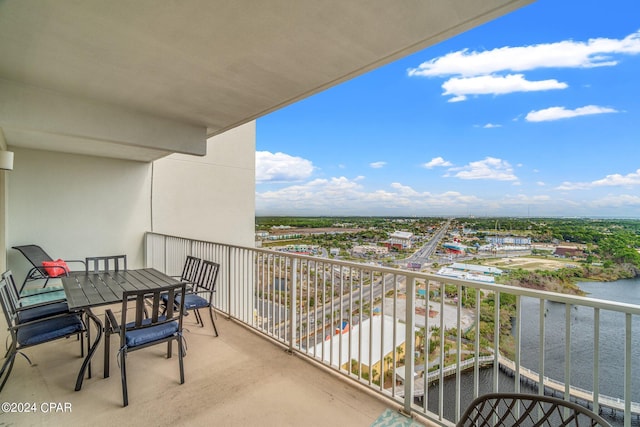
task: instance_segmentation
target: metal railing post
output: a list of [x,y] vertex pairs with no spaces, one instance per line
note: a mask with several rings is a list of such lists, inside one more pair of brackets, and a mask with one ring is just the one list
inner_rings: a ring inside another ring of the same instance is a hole
[[231,260],[233,247],[229,246],[227,248],[227,278],[226,282],[227,290],[227,313],[228,321],[232,316],[232,295],[231,278],[232,274],[231,273],[232,264]]
[[289,306],[289,323],[290,327],[289,334],[289,352],[293,353],[294,349],[294,345],[296,338],[296,329],[297,321],[296,323],[297,292],[296,292],[298,284],[297,278],[298,258],[292,258],[291,273],[290,295]]
[[411,409],[413,401],[414,389],[415,345],[414,333],[415,301],[415,276],[410,276],[407,281],[406,298],[406,317],[405,346],[405,372],[404,395],[404,412],[411,415]]

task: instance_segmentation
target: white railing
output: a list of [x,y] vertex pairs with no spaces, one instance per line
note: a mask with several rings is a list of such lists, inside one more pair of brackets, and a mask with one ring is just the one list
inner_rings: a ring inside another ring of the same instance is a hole
[[[456,422],[468,403],[482,391],[521,391],[521,382],[534,383],[534,393],[544,393],[551,382],[561,387],[564,398],[570,400],[580,388],[587,389],[581,396],[582,401],[596,411],[620,412],[627,427],[640,416],[637,412],[640,399],[640,346],[631,331],[640,327],[640,306],[466,280],[411,271],[182,238],[151,233],[146,233],[146,265],[179,276],[186,254],[218,262],[222,265],[214,301],[218,312],[243,323],[279,342],[288,349],[333,369],[399,403],[407,413],[417,413],[439,424],[449,426]],[[612,342],[608,332],[601,343],[601,317],[606,313],[614,313],[622,318],[619,327],[625,332],[621,342]],[[564,304],[564,321],[547,324],[548,303]],[[590,313],[588,337],[576,330],[576,324],[586,319],[574,320],[576,308]],[[619,346],[620,362],[602,359],[603,346]],[[514,376],[506,387],[499,371],[507,355]],[[591,348],[588,365],[576,354],[575,343],[585,343]],[[617,390],[613,398],[600,393],[600,385]],[[534,333],[534,346],[523,348],[523,338]],[[533,312],[522,308],[523,300],[537,305]],[[523,353],[531,366],[532,352],[535,366],[522,367]],[[561,342],[549,342],[551,333],[559,334]],[[490,306],[473,303],[482,299],[492,301]],[[583,379],[589,377],[587,386],[572,384]],[[492,368],[481,368],[492,358]],[[492,375],[488,381],[484,374],[488,370]],[[505,310],[505,303],[513,308],[511,312]],[[395,380],[403,377],[402,385]],[[548,371],[555,371],[554,379]]]

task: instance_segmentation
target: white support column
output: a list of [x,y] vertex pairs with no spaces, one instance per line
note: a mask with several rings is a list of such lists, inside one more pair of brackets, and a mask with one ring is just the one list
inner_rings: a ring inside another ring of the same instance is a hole
[[[4,170],[0,170],[0,272],[6,271],[7,267],[7,227],[8,205],[7,207],[8,200],[7,187],[8,189],[7,179],[7,175],[9,172]],[[7,145],[2,128],[0,126],[0,150],[7,150]]]

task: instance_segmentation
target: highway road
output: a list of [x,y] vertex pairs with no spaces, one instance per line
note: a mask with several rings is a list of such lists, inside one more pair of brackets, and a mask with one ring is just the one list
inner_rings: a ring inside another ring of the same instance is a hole
[[[391,274],[384,275],[385,286],[383,287],[380,279],[374,282],[372,286],[356,287],[351,292],[334,298],[332,302],[319,307],[309,315],[310,324],[314,323],[315,319],[321,320],[323,325],[327,325],[325,319],[330,317],[333,312],[337,312],[334,316],[334,321],[341,321],[340,315],[348,319],[348,318],[353,311],[359,309],[361,300],[363,306],[373,301],[382,296],[383,290],[387,291],[395,289],[395,276]],[[432,238],[412,255],[401,262],[405,264],[409,262],[424,264],[428,263],[431,256],[435,251],[439,243],[445,236],[450,226],[451,220],[447,220],[447,222],[435,233]],[[307,315],[303,314],[301,319],[297,320],[307,323]],[[325,332],[333,332],[329,331],[322,332],[318,330],[319,338],[323,337]],[[404,277],[399,277],[402,282],[398,285],[404,285]],[[344,281],[346,286],[351,281]],[[363,312],[363,319],[367,317]]]
[[402,263],[415,263],[424,264],[428,263],[431,256],[435,251],[439,243],[445,236],[450,226],[451,220],[450,218],[434,235],[430,240],[414,253],[414,254],[402,261]]

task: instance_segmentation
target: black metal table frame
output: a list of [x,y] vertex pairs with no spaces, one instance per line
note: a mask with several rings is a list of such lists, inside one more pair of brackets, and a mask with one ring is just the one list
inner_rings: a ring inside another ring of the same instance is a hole
[[90,363],[102,337],[104,328],[102,322],[91,310],[93,308],[122,302],[122,293],[127,290],[151,289],[179,283],[181,282],[156,270],[147,268],[148,269],[129,270],[82,274],[75,274],[61,278],[70,312],[83,312],[87,317],[87,342],[90,342],[90,329],[89,318],[93,321],[97,330],[97,336],[87,353],[77,378],[75,388],[78,392],[81,388],[88,367],[88,377],[91,378],[91,370]]

